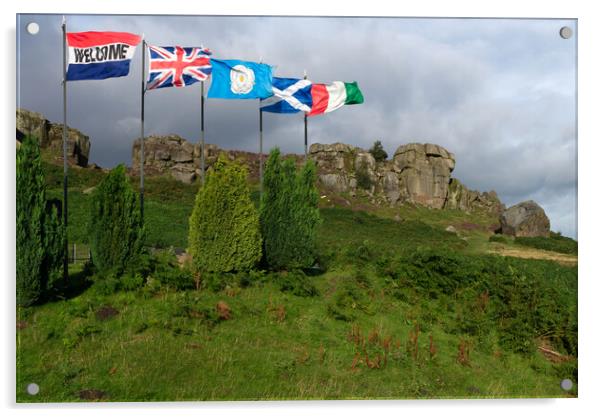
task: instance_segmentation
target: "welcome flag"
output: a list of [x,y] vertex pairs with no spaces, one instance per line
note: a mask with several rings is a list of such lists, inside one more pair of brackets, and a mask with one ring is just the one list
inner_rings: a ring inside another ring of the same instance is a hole
[[360,104],[364,102],[364,98],[356,82],[348,83],[336,81],[331,84],[313,84],[311,89],[312,101],[312,106],[308,116],[312,116],[333,111],[345,105]]
[[130,62],[135,52],[136,46],[141,42],[141,36],[124,32],[79,32],[77,33],[67,33],[66,37],[68,48],[68,68],[66,76],[66,81],[85,80],[96,80],[129,75]]
[[239,99],[262,99],[272,96],[272,69],[270,65],[238,60],[223,60],[211,59],[212,71],[212,80],[210,88],[208,92],[208,98]]
[[273,77],[273,84],[272,86],[273,96],[261,101],[261,110],[276,113],[296,113],[301,111],[306,112],[310,112],[312,105],[312,100],[311,89],[312,85],[311,81],[305,79],[285,78]]

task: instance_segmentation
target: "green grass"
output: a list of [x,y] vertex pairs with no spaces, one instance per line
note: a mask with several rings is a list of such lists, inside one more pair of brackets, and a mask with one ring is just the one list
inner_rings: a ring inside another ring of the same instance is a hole
[[559,234],[552,232],[550,237],[519,237],[515,238],[515,243],[524,246],[533,247],[539,249],[575,255],[578,255],[578,245],[577,241],[567,237],[562,236]]
[[[559,387],[561,379],[570,378],[576,383],[576,322],[577,268],[546,261],[512,259],[483,254],[497,242],[489,242],[491,215],[412,207],[366,208],[360,197],[344,208],[322,201],[322,224],[319,231],[319,270],[307,271],[310,276],[259,272],[207,281],[201,290],[175,290],[169,279],[186,277],[180,271],[167,277],[169,268],[155,268],[139,289],[109,293],[100,283],[93,284],[80,264],[72,269],[69,290],[42,305],[17,310],[17,402],[80,401],[81,390],[102,390],[102,401],[249,400],[283,399],[560,397],[577,395],[577,383],[568,394]],[[197,189],[165,178],[148,178],[146,185],[147,244],[156,247],[186,247],[188,221]],[[98,183],[104,173],[74,169],[70,174],[70,239],[86,243],[85,227],[89,196],[82,191]],[[562,363],[551,363],[535,349],[542,339],[570,359]],[[53,196],[61,197],[62,170],[50,167],[47,179]],[[221,300],[231,308],[232,319],[220,321],[216,306]],[[96,313],[108,305],[118,311],[115,316],[102,321]],[[24,388],[32,381],[41,387],[36,397],[27,395]],[[470,347],[467,361],[459,361],[459,345]],[[420,330],[415,346],[411,334],[417,326]],[[358,330],[365,342],[365,350],[357,343]],[[458,234],[444,231],[453,224]],[[258,193],[254,185],[253,200],[258,202]],[[436,353],[431,355],[431,335]]]
[[[245,288],[235,286],[223,291],[172,291],[166,288],[150,294],[146,289],[106,296],[98,295],[93,288],[74,298],[22,310],[19,316],[28,325],[18,333],[17,384],[17,401],[79,401],[78,392],[91,389],[104,391],[104,400],[121,401],[303,399],[383,398],[421,398],[556,397],[576,394],[563,392],[559,386],[560,378],[570,376],[570,369],[551,364],[538,354],[523,355],[500,349],[495,332],[482,339],[448,331],[455,325],[454,315],[447,312],[451,298],[399,300],[383,292],[387,285],[376,273],[368,272],[367,278],[371,284],[367,287],[358,286],[354,279],[355,269],[339,269],[311,279],[321,294],[315,297],[300,297],[281,292],[275,283],[258,284]],[[349,307],[355,317],[352,321],[336,320],[327,309],[345,281],[354,286],[370,308]],[[386,365],[372,369],[363,362],[354,363],[358,349],[350,337],[354,326],[358,327],[366,341],[370,361],[384,354],[383,340],[392,337]],[[219,301],[227,302],[232,311],[232,320],[222,321],[208,319],[200,313],[214,310]],[[420,326],[417,359],[407,349],[409,335],[416,323]],[[469,340],[471,349],[468,364],[457,362],[460,340]],[[114,317],[101,322],[95,312],[107,304],[120,312]],[[32,380],[41,386],[40,394],[34,398],[25,394],[24,387]],[[431,334],[437,351],[433,359],[429,353]],[[370,333],[377,333],[379,341],[369,342]],[[283,308],[284,316],[277,314]]]

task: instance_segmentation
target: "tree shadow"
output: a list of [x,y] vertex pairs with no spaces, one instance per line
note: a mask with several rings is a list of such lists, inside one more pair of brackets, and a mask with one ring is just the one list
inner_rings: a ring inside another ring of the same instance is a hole
[[55,301],[72,299],[80,295],[88,289],[93,283],[92,277],[93,271],[87,263],[81,271],[70,273],[67,281],[61,279],[55,282],[46,301]]

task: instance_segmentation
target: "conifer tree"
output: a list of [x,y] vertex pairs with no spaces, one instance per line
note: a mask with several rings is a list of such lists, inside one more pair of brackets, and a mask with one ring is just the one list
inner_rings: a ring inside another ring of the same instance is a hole
[[375,159],[375,161],[380,162],[384,161],[387,159],[388,155],[386,151],[384,149],[382,144],[380,140],[376,140],[378,141],[375,141],[372,147],[369,151]]
[[281,161],[279,149],[275,148],[269,155],[264,176],[263,193],[260,208],[260,219],[264,241],[264,250],[265,260],[272,269],[288,269],[303,268],[311,266],[315,259],[315,250],[316,229],[320,221],[319,212],[317,207],[318,195],[315,186],[315,166],[312,161],[307,162],[298,174],[293,159]]
[[46,190],[41,162],[39,144],[37,138],[26,136],[17,151],[16,165],[16,276],[17,304],[21,306],[31,305],[42,298],[59,275],[64,253],[65,232],[56,209],[46,201]]
[[261,258],[261,237],[257,210],[251,200],[247,179],[247,169],[242,165],[228,161],[221,155],[207,178],[206,183],[199,190],[196,196],[194,209],[189,221],[189,252],[192,256],[195,272],[201,275],[208,272],[227,272],[251,270]]
[[142,250],[144,238],[144,231],[138,198],[127,179],[124,165],[121,164],[114,168],[95,189],[92,195],[90,216],[88,226],[92,261],[102,275],[112,273],[119,275],[130,265],[136,262]]

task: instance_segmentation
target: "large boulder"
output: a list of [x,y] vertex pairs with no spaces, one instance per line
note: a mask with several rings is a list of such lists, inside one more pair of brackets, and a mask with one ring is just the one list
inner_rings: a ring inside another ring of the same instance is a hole
[[[45,118],[42,114],[23,109],[16,109],[16,121],[17,139],[27,135],[35,136],[39,140],[41,149],[49,149],[58,159],[62,158],[63,152],[63,125],[52,123]],[[69,162],[84,167],[88,166],[89,155],[91,147],[89,137],[76,129],[69,127],[67,129],[67,154]]]
[[501,214],[500,221],[503,234],[519,237],[548,237],[550,232],[550,222],[544,210],[535,202],[531,200],[522,202],[507,209]]
[[432,208],[443,208],[447,197],[451,174],[455,166],[455,156],[439,145],[411,143],[399,147],[396,151],[393,159],[394,169],[399,175],[402,187],[410,202]]

